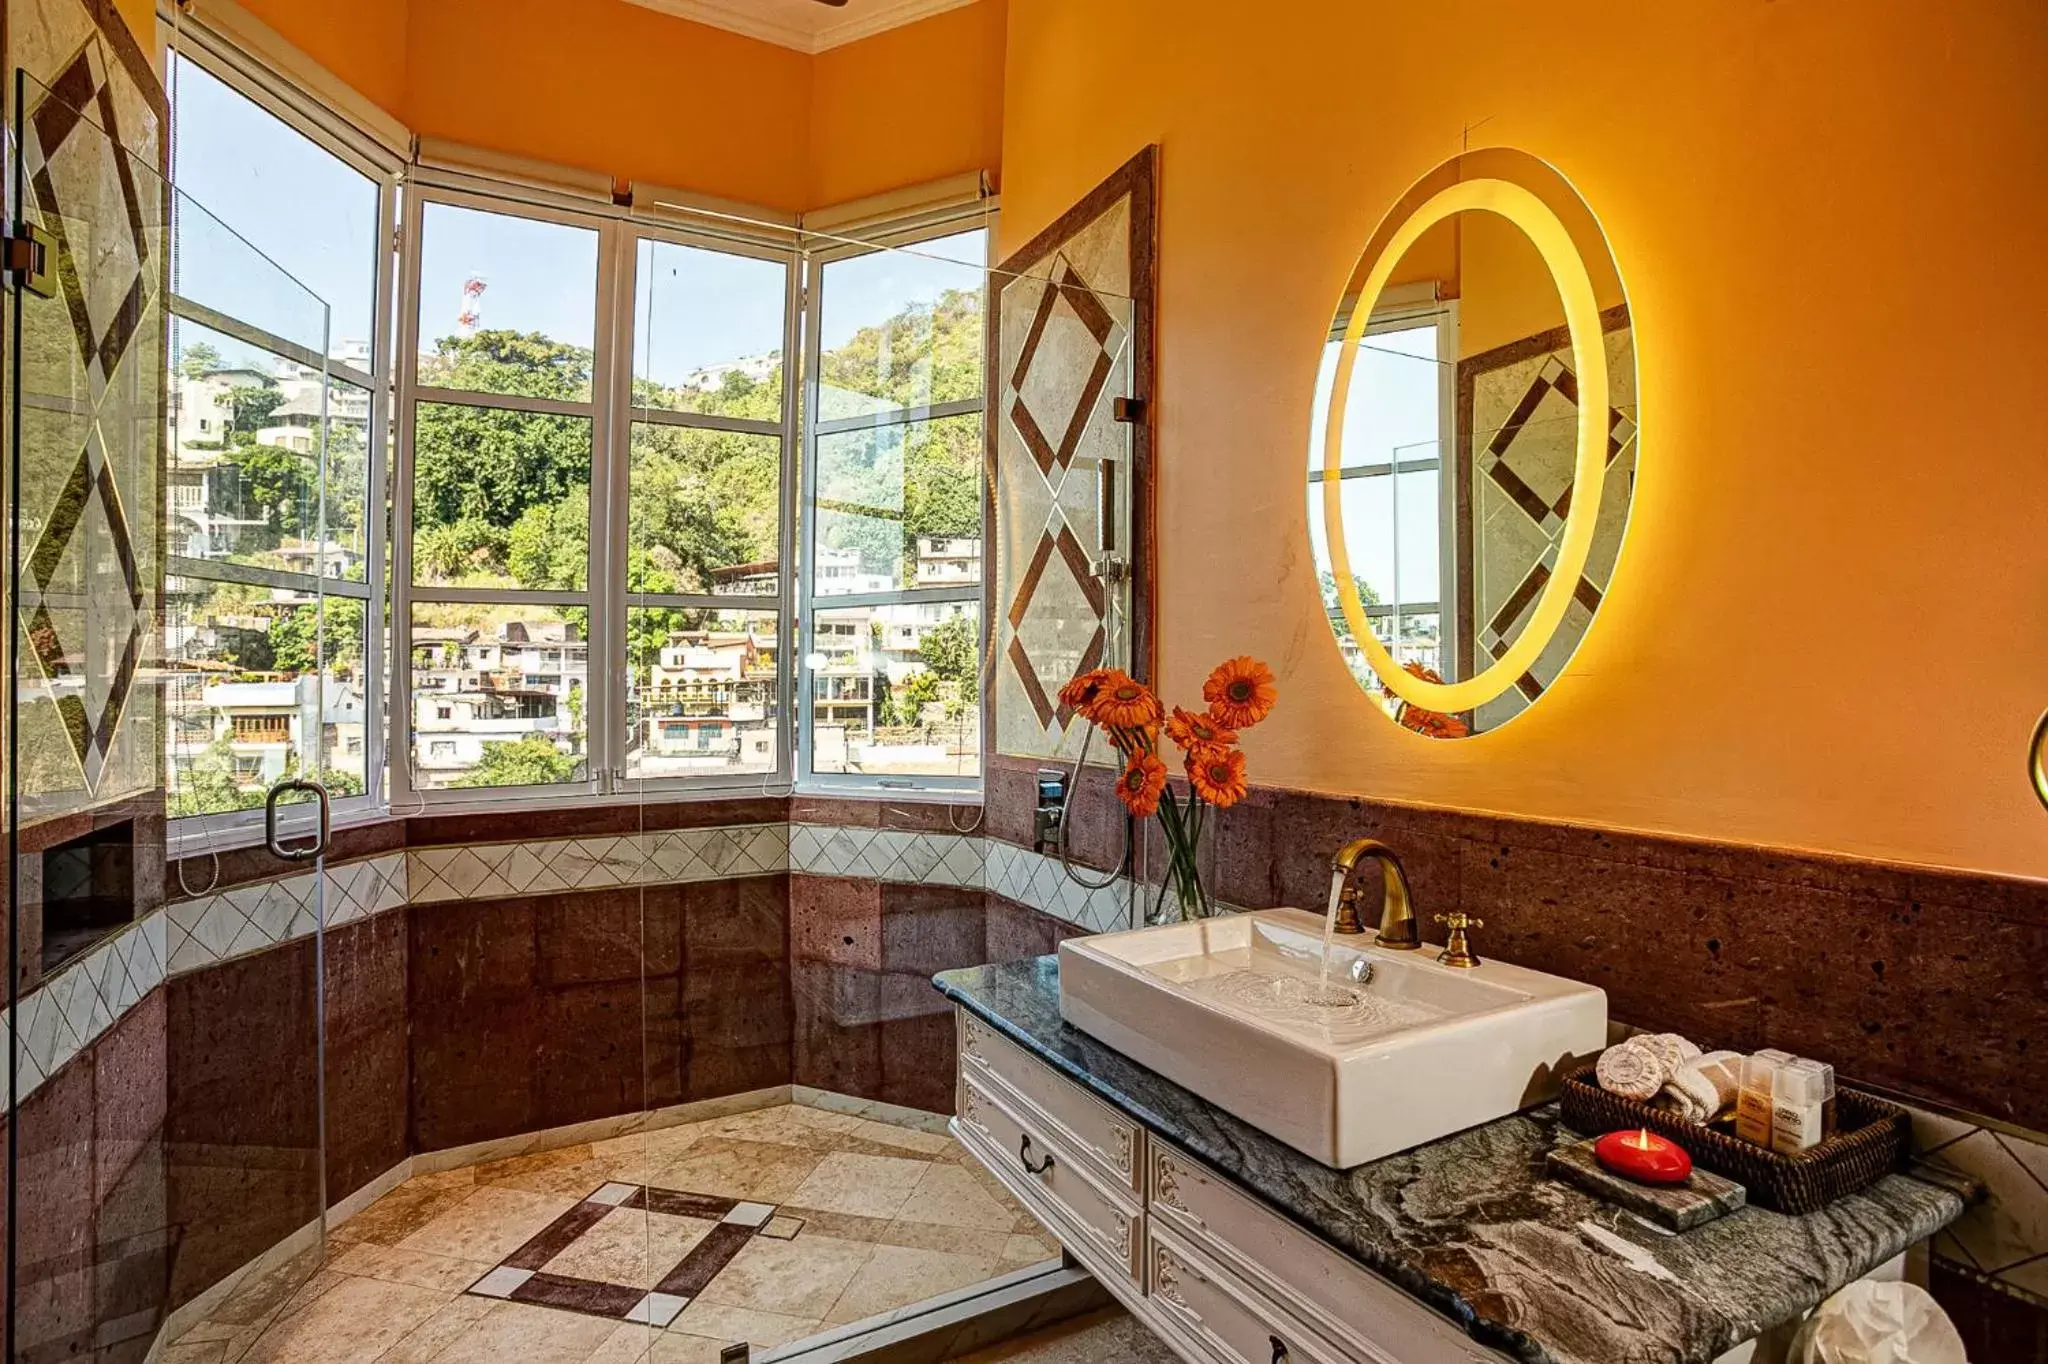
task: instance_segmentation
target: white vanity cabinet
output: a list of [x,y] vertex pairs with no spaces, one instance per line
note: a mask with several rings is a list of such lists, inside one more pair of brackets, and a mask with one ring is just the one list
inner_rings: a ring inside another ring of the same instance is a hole
[[1469,1364],[1501,1361],[1440,1316],[1345,1255],[1256,1202],[1198,1161],[1164,1142],[960,1009],[956,1135],[1110,1292],[1192,1364]]

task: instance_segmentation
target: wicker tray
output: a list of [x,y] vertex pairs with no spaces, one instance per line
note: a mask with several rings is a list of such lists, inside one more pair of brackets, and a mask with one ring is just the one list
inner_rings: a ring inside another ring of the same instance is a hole
[[1678,1142],[1699,1166],[1745,1185],[1750,1204],[1789,1214],[1806,1214],[1867,1186],[1903,1165],[1911,1126],[1906,1109],[1848,1088],[1837,1088],[1835,1136],[1798,1155],[1784,1156],[1708,1126],[1688,1122],[1666,1111],[1607,1092],[1597,1085],[1594,1066],[1588,1065],[1565,1077],[1560,1096],[1561,1117],[1568,1126],[1590,1136],[1617,1130],[1648,1128]]

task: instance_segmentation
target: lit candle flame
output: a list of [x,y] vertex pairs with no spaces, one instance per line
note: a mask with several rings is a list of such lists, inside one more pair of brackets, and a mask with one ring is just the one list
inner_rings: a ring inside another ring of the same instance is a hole
[[1641,1129],[1633,1143],[1637,1149],[1646,1150],[1651,1149],[1651,1134],[1645,1129]]

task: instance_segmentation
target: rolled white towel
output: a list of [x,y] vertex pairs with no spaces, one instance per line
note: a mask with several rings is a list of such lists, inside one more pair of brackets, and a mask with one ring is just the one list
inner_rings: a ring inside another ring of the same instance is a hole
[[1709,1123],[1734,1104],[1740,1089],[1741,1052],[1723,1050],[1695,1056],[1686,1060],[1663,1086],[1654,1102],[1679,1114],[1688,1121],[1701,1124]]

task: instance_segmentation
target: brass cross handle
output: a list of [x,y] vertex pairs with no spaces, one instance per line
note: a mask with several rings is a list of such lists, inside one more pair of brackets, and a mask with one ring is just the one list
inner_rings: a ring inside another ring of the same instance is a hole
[[1446,949],[1436,957],[1438,962],[1447,966],[1464,969],[1479,966],[1482,960],[1471,951],[1466,930],[1484,927],[1484,921],[1459,911],[1448,914],[1436,914],[1433,919],[1450,930]]

